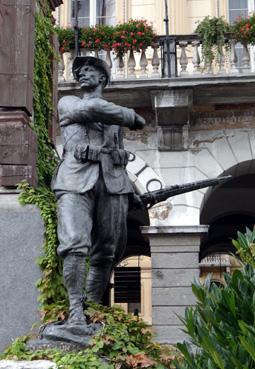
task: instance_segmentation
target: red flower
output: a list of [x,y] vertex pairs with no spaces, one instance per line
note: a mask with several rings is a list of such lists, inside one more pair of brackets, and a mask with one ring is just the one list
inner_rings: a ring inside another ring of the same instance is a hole
[[134,36],[134,33],[132,32],[129,33],[131,34],[129,35]]
[[98,44],[102,41],[100,39],[96,39],[95,42],[97,44]]
[[123,35],[122,34],[121,39],[125,39],[125,36]]
[[135,39],[131,42],[134,44],[138,43],[137,42],[137,40]]
[[140,44],[139,42],[139,47],[142,48],[143,46],[143,42],[141,42]]
[[142,36],[143,34],[143,32],[139,32],[141,31],[137,32],[137,35]]
[[82,41],[81,42],[81,47],[83,48],[86,44],[84,40]]

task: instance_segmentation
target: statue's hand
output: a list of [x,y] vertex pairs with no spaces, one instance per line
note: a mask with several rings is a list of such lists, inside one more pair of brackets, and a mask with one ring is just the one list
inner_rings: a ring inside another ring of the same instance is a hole
[[144,118],[143,117],[136,113],[135,117],[135,121],[133,126],[129,129],[134,130],[143,129],[145,125],[145,123],[146,123]]
[[74,152],[74,156],[76,160],[82,162],[82,161],[86,161],[88,154],[88,145],[77,145]]
[[145,208],[140,196],[138,194],[134,193],[133,193],[129,195],[129,210],[134,210],[143,209]]

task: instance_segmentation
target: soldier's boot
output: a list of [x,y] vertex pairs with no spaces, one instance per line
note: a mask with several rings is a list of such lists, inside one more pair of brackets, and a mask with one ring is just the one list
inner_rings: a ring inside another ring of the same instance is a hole
[[64,283],[68,293],[69,301],[69,312],[68,323],[77,324],[86,323],[86,319],[84,315],[83,308],[84,295],[85,279],[85,273],[86,269],[85,256],[78,254],[68,254],[64,259],[63,267],[63,271]]
[[86,293],[87,299],[96,303],[101,304],[103,296],[110,278],[112,267],[110,266],[90,266],[90,267],[86,282]]

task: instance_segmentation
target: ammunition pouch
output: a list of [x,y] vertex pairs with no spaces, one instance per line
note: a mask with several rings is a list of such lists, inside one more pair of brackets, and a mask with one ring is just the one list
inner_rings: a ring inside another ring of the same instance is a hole
[[127,165],[129,158],[129,153],[123,149],[115,149],[111,151],[110,154],[114,165],[119,166],[127,167],[125,166]]
[[119,166],[126,167],[129,157],[129,153],[123,149],[117,149],[107,148],[96,146],[90,144],[88,145],[77,145],[74,151],[74,155],[75,159],[81,162],[88,162],[86,161],[95,162],[101,162],[101,155],[110,155],[112,161],[115,166]]

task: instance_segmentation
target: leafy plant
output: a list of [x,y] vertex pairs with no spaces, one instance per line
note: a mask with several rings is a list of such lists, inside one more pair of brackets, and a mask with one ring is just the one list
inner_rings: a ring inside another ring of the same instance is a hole
[[255,272],[251,265],[247,264],[243,269],[234,271],[233,275],[225,274],[225,280],[226,284],[225,288],[220,288],[214,284],[210,284],[210,278],[207,279],[204,286],[197,282],[193,284],[192,289],[198,301],[195,307],[187,309],[183,322],[185,326],[185,330],[189,336],[192,344],[197,347],[197,351],[192,350],[190,345],[186,343],[177,345],[185,358],[185,364],[177,364],[178,369],[241,369],[253,369],[255,366],[254,351],[255,333]]
[[155,36],[152,26],[148,24],[146,20],[136,20],[130,19],[128,22],[117,25],[113,36],[114,40],[112,46],[114,50],[117,54],[126,52],[132,49],[136,51],[140,51],[141,49],[145,49],[152,44],[153,40],[154,40]]
[[213,17],[207,16],[200,22],[195,31],[200,36],[202,43],[202,56],[206,63],[211,63],[214,59],[219,57],[222,55],[224,46],[226,49],[227,45],[225,42],[225,33],[230,31],[230,25],[221,17]]
[[33,129],[37,134],[37,141],[38,145],[37,156],[37,164],[38,188],[31,188],[26,182],[22,181],[18,187],[21,191],[19,199],[20,203],[24,205],[31,204],[38,206],[44,223],[45,233],[45,239],[43,247],[44,255],[39,258],[38,262],[42,272],[42,278],[38,281],[37,286],[40,292],[39,298],[43,320],[47,321],[64,317],[67,303],[66,293],[62,281],[62,268],[60,259],[56,256],[57,236],[56,200],[54,195],[50,188],[50,182],[58,161],[50,140],[48,132],[52,116],[52,61],[55,56],[51,41],[54,28],[52,24],[50,7],[45,5],[47,3],[38,0],[38,10],[35,16],[35,45],[33,99],[34,116],[31,125]]
[[[102,50],[113,50],[117,53],[124,53],[132,49],[138,51],[146,48],[152,44],[155,36],[152,26],[148,24],[146,20],[132,20],[132,19],[125,23],[119,24],[117,26],[101,25],[95,25],[97,26],[83,28],[79,30],[80,34],[79,41],[80,39],[80,47],[93,51]],[[55,29],[58,35],[60,46],[60,52],[70,51],[70,49],[74,48],[74,29],[56,27]]]
[[69,28],[71,27],[64,28],[57,26],[54,28],[57,35],[58,35],[59,45],[59,49],[61,53],[67,52],[74,48],[75,33],[74,28]]
[[81,47],[91,50],[111,50],[113,41],[114,28],[113,26],[103,25],[97,25],[93,27],[89,27],[81,29],[80,39],[80,43]]
[[242,261],[251,265],[255,268],[255,229],[252,231],[247,228],[246,229],[246,233],[244,234],[240,232],[237,233],[238,237],[237,240],[232,240],[232,242],[235,247],[237,251],[237,256],[238,254]]
[[246,17],[238,17],[234,23],[232,27],[232,30],[234,34],[234,38],[238,41],[242,42],[243,43],[255,45],[255,14],[250,15],[252,16]]

